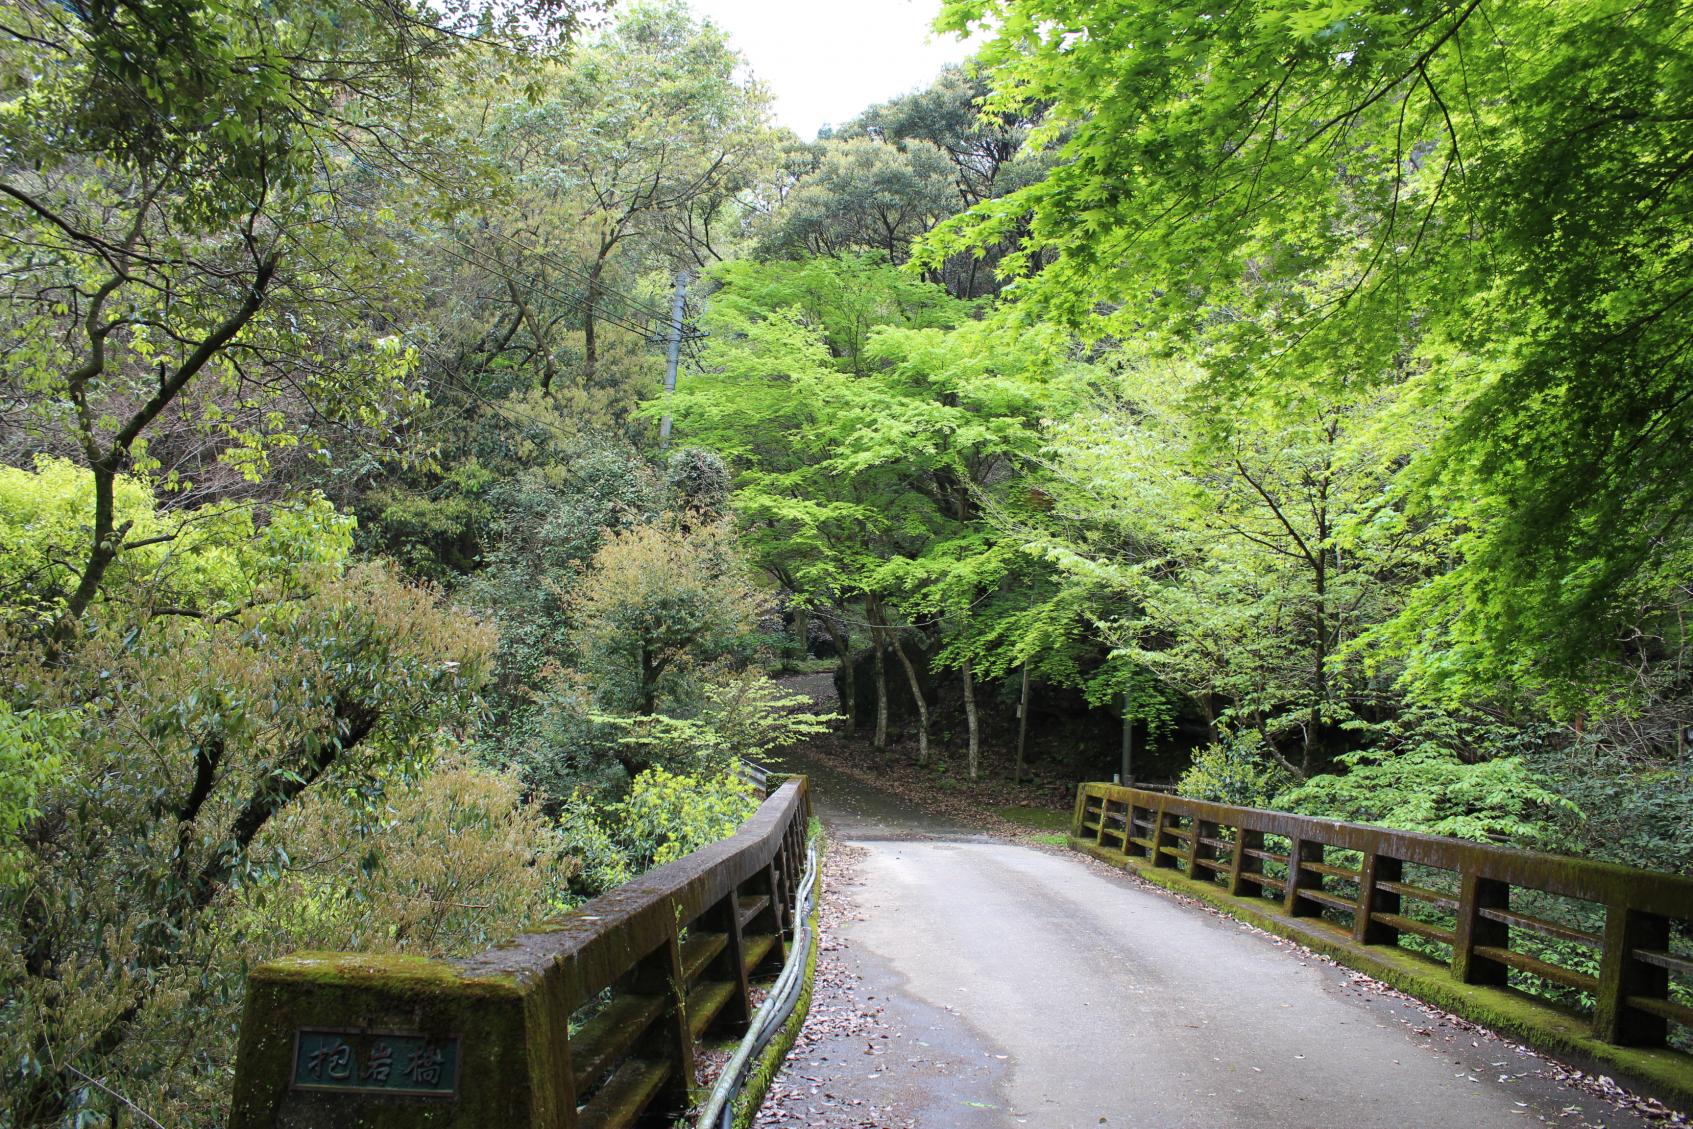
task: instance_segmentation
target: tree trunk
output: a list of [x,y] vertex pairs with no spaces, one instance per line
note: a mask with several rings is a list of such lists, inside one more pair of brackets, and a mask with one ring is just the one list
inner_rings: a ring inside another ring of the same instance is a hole
[[655,660],[647,646],[643,643],[639,650],[640,675],[641,679],[639,694],[640,698],[639,713],[644,716],[653,716],[656,712],[657,679],[661,671],[661,667]]
[[967,765],[969,778],[973,781],[978,779],[980,764],[979,726],[971,662],[967,657],[962,663],[961,669],[968,734],[968,744]]
[[802,662],[809,658],[809,641],[811,617],[809,608],[804,606],[796,606],[794,610],[794,632],[797,638],[797,660]]
[[824,616],[822,620],[837,654],[837,666],[841,672],[845,700],[841,704],[841,711],[845,717],[844,732],[849,736],[856,736],[856,717],[857,691],[853,657],[850,651],[850,640],[832,616]]
[[927,766],[929,757],[928,731],[929,717],[927,706],[915,668],[901,646],[897,636],[891,632],[887,632],[889,642],[893,651],[903,668],[918,712],[919,724],[918,734],[919,746],[917,762],[918,766]]
[[99,591],[106,571],[119,552],[119,545],[127,529],[121,531],[116,528],[114,490],[116,473],[112,465],[116,460],[103,460],[90,467],[95,487],[95,508],[92,544],[77,585],[55,625],[50,639],[49,662],[55,663],[76,632],[82,616],[90,607]]
[[1018,711],[1019,725],[1013,781],[1021,784],[1025,769],[1025,757],[1030,691],[1030,677],[1028,664],[1026,660],[1022,665],[1020,698]]
[[885,750],[887,743],[888,715],[888,700],[884,648],[879,632],[872,630],[872,638],[874,657],[874,671],[877,699],[877,714],[873,745],[878,750]]

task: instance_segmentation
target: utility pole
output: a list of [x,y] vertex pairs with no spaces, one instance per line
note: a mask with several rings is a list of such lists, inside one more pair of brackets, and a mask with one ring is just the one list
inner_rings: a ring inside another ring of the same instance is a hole
[[1026,738],[1027,734],[1030,687],[1030,676],[1028,663],[1026,659],[1022,666],[1021,681],[1021,692],[1017,712],[1019,724],[1013,783],[1020,783],[1024,775]]
[[[683,322],[685,288],[688,276],[686,270],[680,270],[677,275],[673,302],[664,389],[667,403],[676,386]],[[661,418],[660,433],[660,450],[667,448],[672,428],[672,417],[668,409]]]
[[1122,696],[1122,734],[1120,783],[1126,786],[1132,786],[1133,778],[1133,718],[1130,711],[1130,695],[1126,689]]

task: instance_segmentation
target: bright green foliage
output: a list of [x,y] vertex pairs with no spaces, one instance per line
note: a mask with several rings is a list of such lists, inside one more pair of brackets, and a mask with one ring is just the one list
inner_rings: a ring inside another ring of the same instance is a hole
[[898,488],[897,478],[844,449],[885,404],[872,381],[858,379],[871,370],[870,341],[875,329],[890,325],[945,326],[962,316],[945,293],[868,259],[818,260],[795,263],[733,263],[715,273],[721,285],[710,310],[707,361],[716,371],[710,381],[691,382],[669,401],[680,437],[719,453],[734,473],[734,503],[746,529],[742,544],[753,561],[811,604],[824,606],[862,590],[859,576],[876,566],[872,538],[909,521],[905,511],[922,500]]
[[1421,406],[1450,424],[1412,471],[1421,505],[1463,518],[1459,567],[1422,592],[1385,637],[1410,656],[1413,677],[1454,696],[1511,686],[1581,691],[1580,678],[1625,681],[1619,638],[1655,627],[1690,529],[1685,454],[1693,427],[1686,293],[1693,77],[1685,45],[1688,11],[1678,1],[1548,4],[1527,0],[1335,4],[1320,0],[1267,0],[1231,5],[953,0],[941,22],[952,29],[990,18],[994,35],[984,54],[999,107],[1043,107],[1042,137],[1060,145],[1060,162],[1043,181],[955,220],[929,256],[1027,231],[1024,253],[1056,260],[1020,288],[1045,312],[1094,335],[1153,332],[1162,346],[1203,360],[1207,402],[1274,403],[1295,387],[1410,380]]
[[962,309],[937,288],[908,281],[871,261],[814,259],[800,264],[736,264],[721,271],[712,314],[718,337],[708,354],[720,375],[680,393],[671,402],[681,434],[721,453],[736,473],[735,503],[748,528],[744,539],[755,560],[814,605],[864,594],[905,600],[914,612],[963,608],[1007,573],[1007,558],[975,519],[974,487],[1004,481],[1019,459],[1038,447],[1037,423],[1044,412],[1064,412],[1069,361],[1066,338],[1057,332],[1006,333],[998,322],[959,321]]
[[560,825],[573,853],[584,865],[575,883],[586,894],[598,893],[645,870],[679,858],[733,833],[756,809],[758,802],[735,772],[733,762],[727,770],[694,775],[655,766],[635,776],[626,797],[609,805],[596,805],[585,796],[575,796],[561,814]]
[[1549,813],[1570,805],[1519,757],[1504,756],[1468,765],[1451,751],[1427,744],[1401,751],[1363,750],[1342,756],[1346,772],[1320,776],[1277,798],[1273,805],[1284,810],[1485,841],[1507,840],[1522,846],[1547,845],[1546,822]]
[[640,868],[670,862],[733,833],[758,806],[749,789],[733,771],[706,776],[674,774],[657,765],[635,778],[629,795],[610,810],[621,846]]
[[867,353],[872,332],[884,327],[943,328],[956,325],[968,314],[969,306],[950,299],[943,290],[888,267],[877,255],[853,255],[836,258],[810,258],[796,262],[734,261],[713,269],[712,277],[721,287],[713,296],[707,327],[713,336],[711,360],[726,367],[750,367],[756,358],[773,359],[777,350],[760,344],[752,334],[767,322],[789,315],[813,334],[837,367],[860,376],[872,365]]
[[39,798],[57,777],[61,764],[61,747],[76,728],[77,718],[72,710],[43,712],[36,710],[15,711],[9,704],[0,700],[0,888],[21,879],[29,856],[20,841],[23,832],[40,815]]
[[1180,794],[1204,800],[1248,807],[1267,808],[1275,806],[1278,797],[1291,783],[1291,774],[1263,754],[1254,735],[1222,743],[1213,743],[1195,753],[1189,766],[1177,783]]
[[1286,810],[1457,837],[1543,847],[1561,846],[1548,832],[1554,818],[1580,816],[1576,805],[1553,789],[1553,782],[1520,754],[1501,751],[1517,736],[1496,726],[1468,725],[1431,711],[1410,711],[1402,718],[1381,727],[1371,746],[1340,757],[1344,771],[1316,777],[1277,797],[1274,805]]
[[[258,527],[252,506],[212,504],[190,509],[161,510],[153,490],[136,477],[118,476],[113,487],[114,513],[136,547],[119,556],[104,577],[107,587],[140,604],[128,614],[156,613],[219,616],[288,594],[317,574],[339,570],[351,548],[353,523],[320,496],[307,496],[293,503],[268,507],[267,521]],[[94,520],[95,484],[86,471],[63,459],[39,457],[34,472],[0,465],[0,539],[9,549],[0,560],[0,617],[22,626],[50,624],[58,617],[77,578],[67,563],[87,558]]]
[[802,708],[812,703],[809,696],[788,692],[760,673],[743,672],[704,689],[703,701],[691,716],[672,717],[659,714],[618,717],[596,716],[595,720],[622,734],[620,744],[636,748],[655,763],[687,766],[690,772],[723,775],[732,773],[734,762],[739,758],[758,759],[766,753],[827,732],[834,715],[821,715]]
[[593,679],[595,698],[605,708],[643,715],[655,714],[663,700],[689,701],[696,692],[693,686],[709,666],[749,652],[760,598],[747,581],[731,528],[723,523],[689,527],[683,519],[672,518],[609,536],[570,605],[581,669]]
[[[1438,559],[1442,530],[1405,517],[1391,488],[1397,462],[1417,450],[1420,429],[1401,420],[1388,397],[1290,399],[1277,409],[1236,411],[1223,438],[1190,390],[1196,374],[1182,365],[1127,360],[1097,406],[1049,429],[1041,487],[1051,505],[1029,523],[1029,546],[1092,596],[1096,618],[1129,669],[1141,669],[1196,702],[1213,731],[1253,731],[1257,748],[1304,775],[1349,741],[1341,729],[1378,702],[1381,685],[1355,648],[1358,637],[1400,611],[1422,572]],[[1104,593],[1115,593],[1119,614],[1107,617]]]

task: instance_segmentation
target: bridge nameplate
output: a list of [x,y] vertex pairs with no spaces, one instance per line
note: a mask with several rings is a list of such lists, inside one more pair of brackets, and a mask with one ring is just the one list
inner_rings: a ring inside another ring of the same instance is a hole
[[450,1097],[456,1092],[459,1060],[459,1040],[456,1036],[433,1038],[407,1033],[303,1029],[296,1036],[292,1085],[293,1089],[353,1093]]

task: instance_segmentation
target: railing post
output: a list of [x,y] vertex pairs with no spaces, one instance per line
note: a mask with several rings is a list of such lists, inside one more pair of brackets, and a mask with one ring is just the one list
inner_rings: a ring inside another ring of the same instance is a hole
[[1199,860],[1214,858],[1214,849],[1201,842],[1205,838],[1213,838],[1217,836],[1218,827],[1216,823],[1192,819],[1190,823],[1190,835],[1189,848],[1186,864],[1188,876],[1195,879],[1203,878],[1207,882],[1212,881],[1210,871],[1200,866]]
[[768,898],[766,906],[750,923],[758,933],[767,933],[773,937],[774,942],[765,960],[765,966],[780,967],[787,959],[784,919],[784,909],[781,899],[780,884],[775,866],[773,861],[748,880],[754,893]]
[[718,1027],[730,1033],[739,1034],[745,1031],[753,1012],[743,936],[740,923],[740,907],[738,891],[732,890],[701,917],[703,927],[726,934],[726,943],[723,952],[713,960],[708,972],[710,979],[732,983],[735,991],[715,1022]]
[[1506,909],[1509,902],[1509,884],[1486,878],[1467,870],[1461,874],[1460,893],[1451,965],[1452,975],[1462,983],[1484,985],[1502,985],[1507,983],[1508,966],[1475,954],[1477,946],[1508,948],[1509,926],[1481,916],[1483,908]]
[[1363,859],[1359,883],[1359,896],[1354,920],[1353,939],[1363,944],[1396,945],[1400,933],[1395,927],[1371,920],[1374,913],[1397,914],[1401,913],[1401,899],[1399,894],[1381,888],[1379,882],[1402,882],[1403,864],[1400,859],[1366,852]]
[[1087,799],[1090,793],[1090,785],[1085,782],[1078,786],[1074,808],[1071,829],[1071,837],[1078,839],[1082,837]]
[[1606,919],[1599,982],[1594,1015],[1594,1034],[1601,1040],[1617,1044],[1641,1046],[1661,1046],[1668,1036],[1666,1019],[1628,1006],[1627,997],[1634,996],[1662,999],[1668,994],[1668,970],[1638,960],[1633,956],[1636,949],[1668,950],[1670,933],[1668,918],[1636,911],[1616,903],[1606,906]]
[[[1136,836],[1137,818],[1149,820],[1153,817],[1153,809],[1138,804],[1131,799],[1128,812],[1128,834],[1131,841],[1125,845],[1125,855],[1149,858],[1151,853],[1142,845],[1132,841]],[[1149,826],[1146,830],[1146,835],[1152,834]]]
[[688,987],[681,958],[678,930],[673,926],[669,931],[664,945],[636,965],[630,980],[630,989],[634,994],[660,996],[666,1000],[665,1012],[654,1025],[646,1057],[669,1063],[670,1070],[650,1110],[649,1119],[654,1125],[671,1123],[669,1115],[688,1108],[691,1100],[690,1091],[696,1084],[694,1044],[686,1008]]
[[1169,839],[1168,830],[1170,816],[1167,810],[1167,799],[1160,796],[1150,839],[1152,845],[1149,851],[1150,865],[1156,868],[1169,868],[1175,866],[1175,858],[1164,851]]
[[1305,869],[1301,864],[1306,861],[1323,861],[1323,844],[1316,841],[1295,837],[1290,840],[1288,856],[1286,887],[1284,893],[1284,912],[1290,916],[1319,916],[1321,911],[1319,906],[1299,896],[1302,889],[1321,885],[1321,875]]
[[772,861],[770,868],[772,879],[772,905],[776,913],[777,935],[785,941],[791,930],[788,912],[792,880],[789,868],[783,852],[779,851]]
[[1240,897],[1248,896],[1245,889],[1250,885],[1252,897],[1262,897],[1262,888],[1242,875],[1262,873],[1262,860],[1248,855],[1248,850],[1262,850],[1264,846],[1264,836],[1263,832],[1242,827],[1237,827],[1237,838],[1229,878],[1228,892],[1231,896]]

